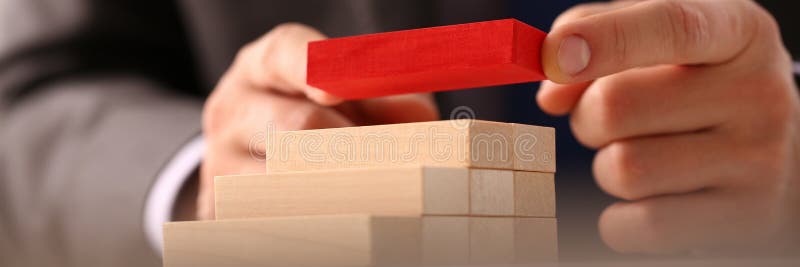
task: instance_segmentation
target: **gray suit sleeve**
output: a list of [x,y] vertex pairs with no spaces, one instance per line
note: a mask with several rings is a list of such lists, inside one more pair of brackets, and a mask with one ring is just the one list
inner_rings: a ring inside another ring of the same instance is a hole
[[202,93],[194,92],[193,84],[174,77],[191,77],[191,65],[182,41],[176,14],[167,1],[147,1],[63,0],[9,0],[0,2],[0,82],[0,266],[160,266],[158,257],[147,244],[142,224],[143,209],[147,193],[158,172],[180,147],[200,132]]

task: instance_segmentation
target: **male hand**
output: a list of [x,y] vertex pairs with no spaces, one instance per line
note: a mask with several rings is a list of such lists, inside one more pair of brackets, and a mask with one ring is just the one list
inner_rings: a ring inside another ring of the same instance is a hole
[[623,252],[672,252],[784,246],[797,240],[800,206],[798,112],[800,106],[789,55],[783,46],[776,21],[755,2],[743,0],[654,0],[587,4],[573,8],[559,17],[544,44],[543,58],[546,74],[554,83],[544,83],[537,96],[538,103],[546,112],[557,115],[571,114],[571,126],[576,137],[582,144],[599,150],[592,165],[596,181],[603,190],[626,201],[608,207],[600,217],[599,228],[602,238],[610,247]]
[[430,95],[408,95],[365,100],[354,102],[346,102],[306,84],[307,42],[326,38],[321,33],[307,26],[291,23],[278,26],[259,39],[240,50],[233,64],[219,82],[206,104],[204,110],[204,135],[207,146],[206,156],[202,165],[197,202],[197,219],[213,219],[213,176],[249,173],[264,173],[266,168],[263,159],[257,159],[252,155],[263,155],[265,147],[252,145],[253,138],[263,134],[270,122],[277,131],[343,127],[361,125],[398,123],[438,119],[438,111]]

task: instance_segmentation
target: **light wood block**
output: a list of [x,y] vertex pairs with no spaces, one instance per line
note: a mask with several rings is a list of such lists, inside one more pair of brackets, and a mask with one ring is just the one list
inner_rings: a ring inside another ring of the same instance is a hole
[[476,215],[499,216],[513,216],[515,211],[515,197],[514,178],[513,171],[505,170],[493,170],[483,169],[481,170],[472,170],[470,177],[470,215]]
[[337,216],[303,217],[289,217],[265,219],[167,223],[164,228],[165,247],[164,252],[164,267],[201,266],[368,266],[389,263],[418,264],[419,220],[412,217],[404,218],[373,217],[364,215],[341,215]]
[[512,124],[513,135],[514,139],[514,170],[519,170],[543,172],[556,173],[556,167],[555,128],[518,124]]
[[317,215],[351,213],[364,213],[380,215],[469,215],[469,169],[463,168],[417,167],[397,167],[391,168],[347,169],[337,170],[280,173],[264,175],[251,175],[216,177],[215,182],[216,219],[229,219],[305,215]]
[[444,167],[462,167],[550,172],[555,172],[555,151],[554,132],[553,128],[475,120],[447,120],[441,121],[298,131],[275,132],[270,131],[266,139],[266,160],[267,173],[349,168],[396,167],[422,165]]
[[527,172],[521,171],[514,171],[514,213],[516,216],[531,217],[556,217],[556,201],[554,173]]
[[303,266],[441,266],[474,263],[497,264],[548,261],[556,260],[558,255],[556,219],[550,218],[491,218],[444,216],[403,217],[358,215],[327,215],[253,219],[167,223],[164,227],[164,267],[198,266],[280,266],[284,267]]
[[555,217],[556,206],[555,201],[555,185],[553,173],[547,173],[503,170],[472,169],[470,175],[470,215],[485,216],[508,216],[531,217]]
[[291,172],[261,175],[223,176],[215,178],[215,202],[217,219],[230,219],[351,213],[363,213],[379,215],[403,215],[407,216],[432,215],[512,216],[529,217],[555,217],[555,197],[554,174],[504,170],[439,167],[419,167],[406,167],[349,169],[301,172]]

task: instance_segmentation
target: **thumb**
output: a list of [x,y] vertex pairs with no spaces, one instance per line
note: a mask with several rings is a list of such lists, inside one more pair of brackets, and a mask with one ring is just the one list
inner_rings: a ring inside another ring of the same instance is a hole
[[751,1],[656,0],[641,2],[603,13],[561,22],[547,37],[543,46],[543,67],[549,79],[561,83],[574,83],[588,81],[634,68],[666,64],[686,65],[707,64],[718,64],[728,62],[746,48],[755,35],[761,17]]

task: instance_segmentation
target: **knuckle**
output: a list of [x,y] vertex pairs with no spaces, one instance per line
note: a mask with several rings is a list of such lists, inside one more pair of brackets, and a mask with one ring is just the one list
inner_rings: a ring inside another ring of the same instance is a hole
[[315,105],[307,104],[309,105],[302,105],[295,108],[290,116],[285,117],[285,120],[281,123],[283,130],[296,130],[317,129],[321,127],[326,115],[325,110]]
[[791,165],[789,161],[791,151],[790,146],[782,142],[774,142],[770,144],[762,146],[761,151],[753,154],[749,157],[752,165],[751,171],[754,176],[759,178],[762,184],[767,185],[774,185],[783,180],[783,177],[786,177]]
[[615,17],[612,22],[614,32],[613,37],[613,51],[612,60],[617,63],[624,66],[628,66],[629,64],[628,46],[635,40],[630,37],[635,35],[629,33],[629,30],[623,21]]
[[743,119],[743,123],[739,126],[741,130],[735,132],[735,139],[747,147],[738,157],[747,173],[741,176],[745,184],[751,185],[755,181],[764,186],[770,186],[781,184],[793,167],[791,163],[794,135],[794,123],[797,119],[797,96],[787,87],[777,87],[767,86],[748,98],[750,102],[745,103],[747,110],[753,111]]
[[244,131],[248,128],[242,123],[248,120],[246,118],[247,107],[242,105],[236,105],[236,97],[227,92],[214,92],[208,99],[204,106],[202,122],[203,135],[208,141],[210,147],[214,145],[240,147],[242,146],[242,138]]
[[260,49],[254,56],[258,60],[260,67],[258,74],[253,76],[261,77],[263,82],[278,81],[287,81],[294,77],[300,77],[304,75],[305,69],[304,63],[300,63],[303,59],[306,51],[302,49],[303,55],[296,55],[300,51],[297,46],[304,45],[308,41],[322,36],[322,34],[309,26],[303,24],[292,22],[287,23],[279,24],[266,34],[260,42]]
[[241,74],[244,79],[256,86],[262,87],[267,86],[273,77],[274,73],[270,72],[268,67],[270,56],[275,51],[271,51],[274,49],[273,41],[269,38],[263,38],[245,45],[237,52],[234,61],[233,72]]
[[276,26],[272,29],[268,35],[270,35],[274,38],[278,38],[292,35],[304,32],[310,30],[310,27],[300,23],[294,22],[285,22],[287,23],[282,23]]
[[224,124],[225,120],[223,118],[225,113],[227,112],[223,101],[220,96],[220,93],[215,91],[206,101],[204,105],[203,112],[203,125],[204,135],[208,135],[210,137],[216,136],[220,130],[225,128]]
[[668,27],[665,31],[670,34],[673,47],[676,54],[675,57],[681,58],[687,60],[690,55],[684,54],[690,51],[705,51],[710,43],[710,32],[709,21],[703,12],[684,1],[672,0],[663,0],[661,3],[666,16]]
[[[779,24],[775,18],[770,12],[760,5],[753,1],[744,1],[744,8],[748,10],[752,15],[752,19],[758,22],[758,33],[763,35],[762,38],[776,39],[780,39],[780,28]],[[749,22],[748,25],[752,24],[752,22]]]
[[741,126],[751,129],[759,129],[759,131],[740,131],[739,135],[753,142],[770,144],[775,143],[785,146],[788,141],[792,139],[792,128],[793,122],[797,120],[798,106],[797,95],[793,88],[788,81],[782,77],[778,77],[778,71],[766,74],[767,76],[751,86],[743,86],[741,94],[746,97],[742,105],[746,109],[750,111],[746,116],[747,122]]
[[557,17],[553,24],[553,25],[557,25],[568,22],[575,19],[585,17],[594,14],[600,5],[606,5],[606,3],[583,3],[574,6],[563,13]]
[[570,118],[570,125],[574,136],[578,142],[587,147],[592,148],[599,148],[602,143],[601,138],[598,134],[596,127],[593,127],[593,115],[590,111],[583,107],[579,107],[576,111]]
[[253,52],[255,51],[254,46],[255,46],[255,42],[250,42],[241,47],[237,52],[234,58],[234,62],[246,62],[246,59],[250,57]]
[[597,81],[595,87],[588,91],[585,96],[587,101],[587,105],[594,107],[591,113],[592,119],[591,126],[587,126],[596,131],[597,141],[598,145],[602,145],[613,140],[616,137],[620,136],[624,124],[627,111],[631,109],[631,100],[623,92],[620,88],[624,88],[623,81],[613,77],[609,77]]
[[774,128],[774,133],[778,134],[785,133],[789,130],[789,126],[792,122],[796,107],[796,100],[793,98],[798,97],[783,87],[779,88],[775,88],[766,91],[771,91],[771,97],[766,97],[772,99],[767,105],[763,115],[766,123],[770,124]]
[[597,156],[594,167],[596,179],[600,187],[608,193],[614,196],[627,200],[636,200],[642,198],[644,193],[643,175],[645,172],[645,168],[642,163],[641,158],[633,145],[626,143],[613,143],[600,151]]
[[286,57],[284,50],[286,49],[284,42],[294,36],[310,30],[311,28],[299,23],[290,22],[277,25],[270,31],[261,38],[253,43],[246,45],[240,52],[241,60],[245,62],[251,62],[254,74],[250,76],[254,83],[260,86],[268,86],[271,81],[275,81],[281,79],[279,70],[286,67],[280,65],[286,63],[283,57]]

